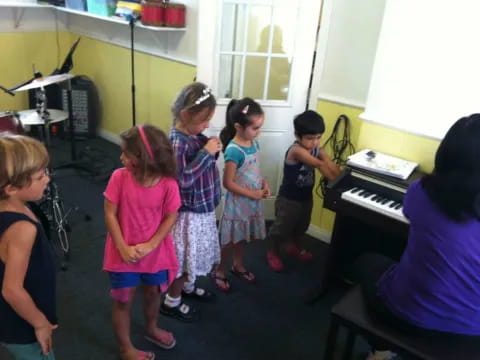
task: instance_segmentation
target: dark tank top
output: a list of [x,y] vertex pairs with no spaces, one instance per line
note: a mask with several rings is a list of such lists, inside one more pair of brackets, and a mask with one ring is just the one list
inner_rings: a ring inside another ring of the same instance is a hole
[[[42,225],[23,214],[14,212],[0,212],[0,242],[3,234],[13,223],[20,221],[27,221],[35,225],[37,232],[36,238],[32,248],[29,262],[24,281],[24,287],[31,297],[39,310],[46,316],[50,323],[57,324],[56,307],[56,288],[55,284],[56,272],[53,249],[44,232]],[[16,313],[10,305],[8,304],[0,293],[0,342],[11,344],[27,344],[36,342],[36,339],[33,327]],[[5,271],[5,265],[0,259],[0,287],[3,287],[3,283]]]

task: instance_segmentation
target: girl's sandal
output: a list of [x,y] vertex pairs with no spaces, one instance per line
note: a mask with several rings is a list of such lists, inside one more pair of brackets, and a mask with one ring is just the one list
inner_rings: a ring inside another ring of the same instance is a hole
[[216,271],[212,271],[211,273],[211,277],[214,282],[215,286],[221,291],[226,293],[230,291],[230,281],[225,277],[224,277],[217,275]]
[[255,275],[251,272],[247,270],[243,271],[241,271],[232,266],[230,272],[242,280],[250,283],[254,283],[256,280]]
[[[155,358],[155,354],[152,352],[138,351],[136,358],[136,360],[154,360]],[[122,355],[121,353],[120,358],[122,359],[126,359],[125,355]]]

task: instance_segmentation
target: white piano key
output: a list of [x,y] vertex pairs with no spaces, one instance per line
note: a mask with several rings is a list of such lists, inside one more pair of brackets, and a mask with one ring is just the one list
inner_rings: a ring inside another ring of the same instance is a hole
[[403,206],[401,206],[397,209],[389,206],[394,203],[397,201],[389,200],[384,204],[371,200],[379,194],[372,193],[366,197],[358,194],[363,191],[357,191],[354,193],[352,193],[353,188],[342,193],[341,198],[345,200],[379,213],[389,217],[403,222],[408,224],[409,222],[407,218],[403,214]]

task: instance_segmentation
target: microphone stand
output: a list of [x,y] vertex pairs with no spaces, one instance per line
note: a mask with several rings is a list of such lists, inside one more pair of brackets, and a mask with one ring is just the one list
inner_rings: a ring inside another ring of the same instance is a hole
[[135,74],[134,51],[134,28],[135,22],[140,19],[140,15],[133,15],[129,17],[130,34],[131,40],[131,85],[132,107],[132,123],[134,127],[136,124],[136,101]]

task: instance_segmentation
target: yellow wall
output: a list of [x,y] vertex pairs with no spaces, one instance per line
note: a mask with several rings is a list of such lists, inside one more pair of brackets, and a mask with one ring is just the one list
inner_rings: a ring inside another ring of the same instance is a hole
[[[340,114],[345,114],[351,119],[352,133],[352,141],[357,151],[366,148],[370,148],[374,150],[397,156],[412,161],[419,162],[421,171],[430,172],[433,168],[434,160],[434,156],[439,144],[439,141],[389,128],[360,120],[359,116],[364,110],[349,106],[341,105],[325,101],[319,101],[317,105],[317,110],[325,119],[327,129],[323,140],[325,141],[331,133],[334,123]],[[316,195],[312,217],[312,224],[323,229],[331,231],[333,227],[334,217],[335,214],[323,208],[323,200]]]
[[[71,73],[87,76],[93,80],[98,89],[102,108],[102,118],[100,127],[114,134],[118,134],[132,125],[130,53],[129,49],[124,48],[82,36],[74,56],[74,67]],[[135,56],[136,74],[136,90],[137,124],[148,122],[167,130],[172,122],[170,107],[176,95],[181,88],[192,81],[195,75],[195,67],[137,52]],[[62,61],[77,35],[67,32],[60,32],[58,38],[60,48],[57,52],[57,37],[55,32],[42,32],[38,33],[0,33],[0,42],[3,48],[8,49],[0,60],[0,85],[11,87],[32,77],[31,64],[35,63],[37,69],[47,76],[57,65],[57,61]],[[9,110],[21,110],[29,108],[27,92],[20,92],[14,98],[4,93],[0,94],[0,111]]]
[[[118,134],[132,125],[131,95],[131,73],[130,50],[93,39],[82,37],[75,58],[76,62],[75,73],[85,75],[92,79],[98,88],[102,106],[102,128],[114,134]],[[195,74],[195,67],[137,52],[135,56],[135,69],[137,120],[138,124],[149,122],[167,131],[172,122],[170,110],[173,101],[181,88],[193,81]],[[72,41],[77,36],[72,34]]]
[[[33,33],[0,33],[0,42],[3,50],[0,59],[0,85],[10,88],[28,80],[33,77],[32,64],[35,64],[36,71],[42,72],[45,75],[49,75],[57,66],[57,58],[60,56],[62,62],[65,53],[62,49],[66,33],[59,33],[60,51],[60,55],[57,49],[57,41],[55,32],[37,32]],[[28,92],[19,92],[13,97],[0,91],[0,111],[13,110],[21,110],[28,109]]]

